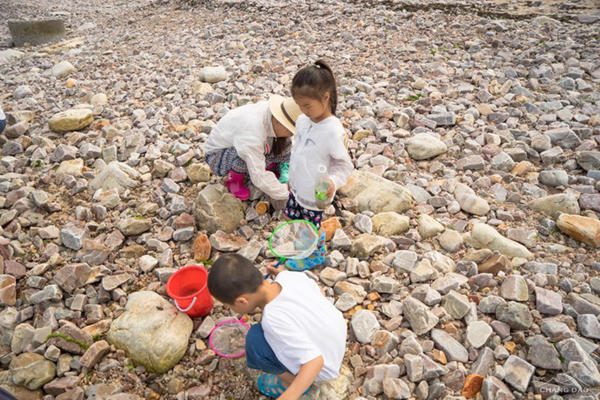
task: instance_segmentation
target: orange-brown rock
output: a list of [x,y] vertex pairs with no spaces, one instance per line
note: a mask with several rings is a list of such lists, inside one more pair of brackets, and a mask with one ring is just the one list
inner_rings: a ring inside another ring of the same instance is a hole
[[332,217],[322,222],[321,227],[326,233],[326,240],[328,241],[332,239],[337,229],[341,229],[342,227],[337,217]]
[[261,215],[265,214],[268,211],[269,207],[269,203],[265,201],[261,201],[256,204],[255,209],[258,214]]
[[562,214],[557,218],[557,227],[564,233],[576,240],[587,244],[594,247],[600,247],[600,221],[594,218],[579,216],[580,215]]
[[495,275],[501,271],[506,271],[510,270],[511,266],[511,262],[506,256],[499,254],[494,254],[478,266],[478,273],[490,273]]
[[211,249],[211,245],[209,240],[206,234],[202,233],[196,238],[194,242],[192,247],[194,254],[194,258],[197,260],[206,260],[210,259]]
[[477,394],[481,391],[482,384],[484,379],[484,376],[476,374],[469,374],[466,378],[462,391],[461,395],[468,399],[475,398]]
[[521,161],[514,166],[511,172],[513,175],[518,176],[522,176],[534,171],[535,171],[535,167],[534,166],[531,162],[527,161]]

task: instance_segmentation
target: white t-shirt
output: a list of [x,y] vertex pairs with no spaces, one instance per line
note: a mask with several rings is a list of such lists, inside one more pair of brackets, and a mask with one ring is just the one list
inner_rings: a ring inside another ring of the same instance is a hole
[[316,210],[314,188],[318,174],[319,165],[325,166],[337,189],[345,184],[353,169],[353,165],[344,144],[344,129],[339,119],[334,116],[329,117],[317,123],[312,122],[304,113],[296,120],[296,131],[291,154],[289,170],[289,180],[290,188],[296,199],[301,206],[308,209]]
[[0,121],[4,120],[5,119],[6,119],[5,115],[1,107],[0,108]]
[[316,379],[318,381],[334,379],[338,377],[345,351],[347,331],[346,323],[341,312],[322,295],[317,284],[301,272],[282,271],[278,274],[275,281],[281,285],[282,289],[281,293],[265,306],[261,322],[265,337],[278,359],[292,374],[296,375],[302,365],[320,356],[324,358],[324,365]]

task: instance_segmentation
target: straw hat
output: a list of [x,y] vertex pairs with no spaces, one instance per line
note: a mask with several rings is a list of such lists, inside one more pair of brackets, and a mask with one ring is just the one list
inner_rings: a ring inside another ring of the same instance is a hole
[[269,100],[269,108],[273,116],[293,134],[295,134],[295,124],[297,119],[302,113],[299,107],[291,97],[285,98],[278,95],[273,95]]

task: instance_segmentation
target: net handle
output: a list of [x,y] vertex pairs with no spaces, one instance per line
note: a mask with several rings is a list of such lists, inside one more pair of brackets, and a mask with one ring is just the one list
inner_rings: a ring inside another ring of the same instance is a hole
[[210,349],[214,351],[218,355],[222,357],[231,359],[240,357],[245,354],[245,349],[238,353],[230,355],[221,353],[217,350],[213,344],[213,337],[214,333],[217,329],[223,325],[231,323],[235,323],[240,324],[247,328],[249,331],[250,326],[243,321],[243,319],[232,318],[232,319],[225,320],[215,325],[215,326],[211,331],[209,335],[209,345]]
[[302,219],[297,219],[293,220],[287,221],[279,225],[273,232],[269,238],[268,243],[268,245],[270,252],[283,260],[285,260],[285,258],[280,256],[276,253],[273,250],[272,244],[272,240],[275,235],[279,230],[288,225],[292,223],[296,223],[301,222],[307,224],[312,227],[317,235],[317,242],[318,240],[318,230],[315,225],[315,224],[310,221]]

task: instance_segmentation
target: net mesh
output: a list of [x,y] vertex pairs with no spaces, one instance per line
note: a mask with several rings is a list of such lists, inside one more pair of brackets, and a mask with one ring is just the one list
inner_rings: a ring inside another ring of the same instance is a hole
[[211,335],[211,345],[214,351],[218,354],[227,357],[234,357],[243,355],[245,348],[245,338],[248,331],[248,327],[234,320],[230,322],[226,322],[215,328]]
[[311,255],[315,249],[319,238],[318,233],[313,224],[304,220],[293,220],[280,225],[273,233],[269,239],[269,243],[271,250],[277,257],[289,259],[302,259]]

